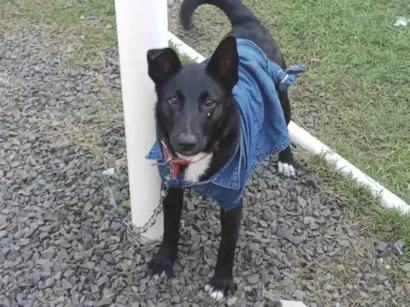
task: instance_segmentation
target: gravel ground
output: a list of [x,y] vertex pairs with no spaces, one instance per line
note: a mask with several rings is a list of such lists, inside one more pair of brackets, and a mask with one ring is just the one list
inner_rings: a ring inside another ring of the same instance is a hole
[[[100,64],[85,65],[81,68],[69,67],[67,59],[74,55],[80,39],[67,33],[57,34],[41,24],[9,30],[0,40],[0,306],[212,306],[214,302],[202,291],[215,263],[220,229],[217,204],[203,201],[188,192],[183,216],[186,230],[180,241],[180,257],[175,267],[176,279],[156,281],[145,274],[145,263],[153,256],[154,250],[141,250],[128,241],[123,221],[128,212],[120,206],[129,197],[121,107],[119,103],[120,83],[116,50],[105,50]],[[236,256],[235,275],[238,291],[219,306],[273,306],[273,301],[279,299],[302,300],[309,306],[410,306],[408,287],[396,284],[389,269],[393,252],[386,244],[375,242],[372,235],[361,229],[363,218],[347,211],[343,200],[336,196],[327,194],[318,184],[313,174],[299,168],[297,180],[280,178],[276,173],[276,160],[272,158],[259,167],[247,188],[247,202]],[[116,173],[110,180],[102,175],[102,170],[115,166]]]

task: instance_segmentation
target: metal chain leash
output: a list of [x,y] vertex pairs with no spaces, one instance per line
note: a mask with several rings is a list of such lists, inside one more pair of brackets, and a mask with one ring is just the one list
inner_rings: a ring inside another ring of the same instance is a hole
[[[148,229],[154,225],[159,214],[162,212],[163,206],[162,206],[164,198],[166,197],[168,190],[168,186],[164,184],[161,190],[159,202],[153,213],[148,221],[142,226],[138,227],[133,224],[131,220],[131,214],[129,214],[124,222],[127,228],[127,232],[128,240],[133,244],[139,247],[151,248],[155,246],[160,241],[158,240],[154,242],[149,242],[152,244],[148,244],[143,241],[142,234],[146,233]],[[186,232],[185,225],[184,221],[182,219],[180,222],[179,230],[181,234]]]
[[[142,234],[146,233],[150,227],[154,225],[158,216],[163,210],[163,200],[167,195],[169,186],[167,184],[163,184],[161,188],[160,197],[157,207],[154,209],[153,213],[147,222],[142,226],[136,227],[132,222],[132,216],[130,212],[123,220],[123,224],[125,225],[127,238],[131,243],[141,248],[148,249],[155,247],[160,241],[160,239],[152,241],[153,240],[148,241],[144,240]],[[118,210],[120,210],[116,203],[114,194],[110,186],[110,178],[114,173],[114,169],[109,169],[103,172],[104,178],[106,175],[106,180],[103,180],[105,186],[105,190],[108,195],[110,203]],[[186,232],[185,226],[185,222],[182,220],[180,220],[179,231],[181,235]]]
[[166,196],[167,194],[168,188],[165,184],[161,189],[159,202],[153,213],[148,221],[142,226],[138,227],[136,226],[132,223],[127,223],[126,225],[127,227],[134,236],[139,236],[144,233],[146,233],[148,229],[154,225],[157,217],[162,211],[162,206],[163,200]]

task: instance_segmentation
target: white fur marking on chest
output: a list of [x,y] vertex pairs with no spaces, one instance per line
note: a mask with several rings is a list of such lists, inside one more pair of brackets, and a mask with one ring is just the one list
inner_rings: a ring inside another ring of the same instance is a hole
[[[191,157],[179,156],[182,158],[188,160],[194,161],[193,163],[188,165],[184,173],[184,176],[186,180],[193,182],[198,182],[200,178],[206,171],[209,167],[212,159],[212,153],[208,155],[206,153],[200,153],[196,155]],[[207,155],[206,157],[203,156]]]

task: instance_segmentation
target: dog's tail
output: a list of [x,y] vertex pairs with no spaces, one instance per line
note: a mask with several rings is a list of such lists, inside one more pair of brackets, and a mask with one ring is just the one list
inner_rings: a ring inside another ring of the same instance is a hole
[[239,0],[184,0],[182,3],[180,13],[180,21],[183,27],[186,29],[190,26],[192,16],[194,12],[200,5],[205,4],[210,4],[215,6],[222,10],[228,17],[230,21],[233,28],[242,25],[246,23],[255,22],[259,22],[256,16]]

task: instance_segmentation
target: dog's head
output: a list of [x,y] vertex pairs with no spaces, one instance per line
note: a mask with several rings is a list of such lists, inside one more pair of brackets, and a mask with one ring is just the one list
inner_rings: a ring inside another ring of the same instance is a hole
[[161,137],[165,138],[168,144],[174,152],[180,156],[190,157],[202,152],[208,152],[221,135],[221,128],[227,116],[226,111],[232,99],[232,90],[239,78],[238,73],[239,59],[237,49],[236,40],[233,36],[229,36],[220,43],[207,64],[201,64],[197,63],[182,65],[176,53],[171,48],[157,49],[152,49],[147,52],[149,75],[156,85],[157,99],[156,113],[157,125]]

